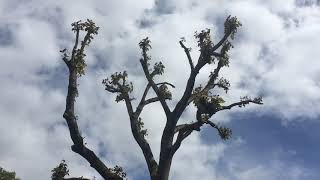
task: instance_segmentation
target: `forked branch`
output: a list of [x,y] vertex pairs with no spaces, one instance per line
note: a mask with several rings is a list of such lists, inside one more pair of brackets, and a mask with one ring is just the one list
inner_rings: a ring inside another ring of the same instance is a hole
[[[142,50],[142,59],[140,59],[140,62],[142,66],[144,73],[148,81],[148,82],[151,86],[159,99],[160,102],[163,108],[166,115],[167,115],[168,117],[171,112],[165,100],[168,99],[163,95],[165,95],[157,85],[154,81],[152,75],[156,75],[154,73],[150,73],[149,70],[149,62],[150,58],[147,53],[147,51],[151,48],[150,41],[147,37],[140,42],[139,45]],[[162,74],[162,72],[159,72],[159,74]]]
[[190,52],[191,49],[186,47],[183,43],[184,40],[180,40],[179,43],[184,50],[187,56],[191,70],[192,72],[194,68],[194,65],[191,57]]

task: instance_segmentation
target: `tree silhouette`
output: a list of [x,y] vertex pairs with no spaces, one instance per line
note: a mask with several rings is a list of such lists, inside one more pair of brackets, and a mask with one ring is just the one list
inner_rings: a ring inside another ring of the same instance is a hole
[[20,180],[20,179],[16,177],[16,173],[15,172],[11,172],[7,171],[4,169],[0,167],[0,180]]
[[[218,43],[214,44],[211,39],[210,29],[203,30],[194,34],[199,48],[200,54],[197,61],[193,60],[190,54],[191,49],[185,46],[185,40],[183,37],[179,42],[187,57],[190,67],[190,74],[185,89],[181,98],[175,106],[174,109],[170,109],[167,103],[172,97],[169,89],[176,87],[168,82],[155,82],[155,77],[163,74],[165,67],[162,62],[157,62],[151,68],[151,57],[147,54],[151,47],[151,40],[147,37],[141,40],[139,44],[142,56],[140,61],[147,83],[139,103],[135,109],[131,103],[134,98],[130,95],[133,90],[133,84],[128,81],[128,75],[126,71],[113,73],[110,77],[103,80],[102,82],[106,90],[116,94],[116,102],[124,101],[126,106],[130,121],[130,125],[133,136],[142,151],[152,180],[166,180],[168,179],[173,156],[181,146],[182,142],[194,131],[200,131],[200,127],[206,124],[216,129],[223,140],[230,138],[232,131],[228,128],[217,124],[209,119],[217,112],[230,109],[236,106],[243,107],[249,103],[262,104],[262,97],[251,98],[247,96],[241,97],[240,101],[227,105],[222,97],[212,92],[213,88],[221,88],[227,93],[230,87],[230,83],[224,78],[219,78],[220,69],[229,65],[229,59],[228,52],[233,46],[230,40],[233,40],[236,33],[241,24],[236,17],[229,16],[224,23],[224,35]],[[69,128],[71,138],[73,142],[71,149],[86,159],[95,170],[105,179],[112,180],[117,179],[124,179],[126,175],[120,166],[109,168],[99,159],[93,151],[87,148],[80,133],[77,122],[77,117],[74,113],[74,109],[75,99],[78,95],[77,84],[77,80],[80,76],[84,75],[86,66],[84,49],[98,32],[99,28],[90,19],[85,22],[78,21],[72,24],[72,29],[75,33],[75,42],[71,54],[65,49],[61,51],[63,60],[66,64],[69,70],[69,79],[68,92],[66,100],[66,107],[63,117],[65,118]],[[159,101],[166,116],[166,123],[161,140],[160,159],[156,161],[149,144],[145,137],[148,131],[143,127],[143,122],[140,116],[145,106]],[[201,69],[207,65],[215,65],[215,69],[210,74],[208,80],[204,86],[195,87],[195,80]],[[192,103],[196,106],[197,111],[194,122],[183,124],[178,124],[180,118],[186,107]],[[151,89],[156,93],[155,97],[147,99],[147,95]],[[79,45],[79,35],[81,31],[87,32]],[[177,133],[177,139],[173,139]]]
[[89,180],[89,179],[81,177],[75,177],[69,178],[65,178],[65,176],[69,175],[69,170],[65,161],[66,160],[62,160],[60,164],[51,171],[52,173],[51,179],[54,180]]

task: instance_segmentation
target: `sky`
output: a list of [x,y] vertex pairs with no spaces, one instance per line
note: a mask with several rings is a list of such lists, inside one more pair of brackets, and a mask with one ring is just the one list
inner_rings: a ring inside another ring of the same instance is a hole
[[[64,158],[67,163],[72,176],[102,179],[81,156],[72,152],[70,148],[72,144],[66,124],[62,116],[64,110],[67,90],[67,69],[61,58],[59,50],[66,48],[71,49],[74,41],[74,35],[71,30],[71,23],[80,20],[92,19],[100,28],[98,34],[86,51],[87,73],[79,79],[79,96],[76,102],[76,111],[81,131],[89,148],[93,149],[108,166],[120,165],[124,167],[129,179],[148,179],[147,167],[140,149],[133,138],[130,129],[128,116],[123,102],[116,103],[114,94],[105,91],[101,81],[115,72],[127,71],[134,86],[133,97],[140,98],[146,82],[139,60],[141,53],[138,46],[139,41],[148,36],[152,46],[150,53],[153,62],[162,61],[166,67],[164,75],[155,80],[159,82],[168,81],[177,87],[172,89],[173,99],[168,102],[171,109],[181,97],[190,71],[188,62],[183,50],[178,43],[181,37],[185,37],[186,41],[185,45],[192,48],[191,55],[195,61],[199,54],[194,37],[195,32],[210,28],[213,42],[217,42],[223,35],[223,23],[228,15],[236,16],[242,24],[233,42],[234,47],[230,52],[230,67],[222,69],[221,76],[229,80],[232,86],[228,94],[215,90],[226,100],[226,104],[239,101],[240,96],[263,96],[263,106],[254,104],[218,113],[210,119],[214,122],[232,128],[233,134],[230,140],[224,141],[219,138],[216,130],[209,127],[202,127],[201,132],[195,132],[186,139],[174,157],[169,179],[182,180],[192,180],[200,178],[204,180],[284,180],[320,179],[320,132],[320,63],[319,59],[320,29],[320,0],[228,0],[178,0],[174,1],[164,0],[120,0],[116,1],[104,0],[79,1],[49,0],[0,0],[0,7],[0,162],[0,166],[8,170],[15,171],[22,180],[37,180],[50,179],[52,169]],[[148,131],[147,138],[157,160],[159,155],[160,140],[165,121],[165,116],[159,104],[155,103],[145,108],[141,116]],[[184,111],[179,123],[186,123],[194,120],[196,110],[192,105]],[[205,83],[215,65],[211,65],[204,68],[197,79],[196,85]],[[137,100],[132,103],[137,105]]]

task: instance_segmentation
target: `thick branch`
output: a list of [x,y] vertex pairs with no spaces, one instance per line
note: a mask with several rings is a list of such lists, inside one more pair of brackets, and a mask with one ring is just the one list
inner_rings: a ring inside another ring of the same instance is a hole
[[[208,61],[202,60],[205,55],[203,51],[201,51],[198,62],[194,68],[192,69],[189,77],[187,83],[184,93],[172,112],[171,116],[167,116],[168,118],[163,134],[161,141],[161,146],[159,166],[159,173],[163,172],[167,173],[168,169],[166,166],[170,166],[172,157],[172,146],[175,146],[173,153],[180,145],[182,140],[189,135],[192,131],[189,134],[189,131],[181,133],[179,140],[173,145],[172,144],[175,128],[178,121],[189,102],[190,97],[191,97],[195,82],[196,77],[201,69],[208,63]],[[223,44],[231,33],[227,33],[220,41],[220,42],[211,49],[210,50],[212,54],[218,56],[218,54],[212,53]],[[221,69],[217,69],[218,72]],[[215,78],[217,77],[212,77]]]
[[200,121],[198,121],[188,124],[183,124],[177,125],[175,129],[175,133],[183,131],[189,130],[191,129],[196,130],[198,131],[200,126],[198,126],[202,124],[198,122]]
[[197,121],[196,122],[189,124],[184,124],[176,126],[175,131],[175,133],[178,132],[178,135],[176,141],[173,145],[171,149],[171,153],[172,155],[178,150],[181,145],[182,141],[188,137],[194,130],[196,131],[200,131],[200,128],[203,124],[203,122]]
[[[131,130],[133,135],[135,139],[142,151],[146,161],[151,178],[152,177],[157,175],[158,165],[154,158],[151,148],[144,136],[140,131],[140,130],[138,122],[139,115],[137,115],[137,112],[133,112],[131,101],[128,94],[125,94],[125,98],[124,98],[129,116],[130,120]],[[142,98],[142,100],[144,99],[146,95],[149,88],[147,87],[150,85],[147,85],[146,89]]]
[[[186,87],[182,97],[181,98],[177,104],[172,112],[171,116],[167,116],[167,120],[163,133],[161,140],[160,160],[159,161],[159,172],[162,173],[167,174],[170,168],[172,157],[174,153],[172,153],[173,139],[175,128],[177,123],[183,112],[188,104],[188,101],[192,93],[194,86],[196,77],[198,74],[201,68],[205,65],[204,61],[198,61],[197,65],[193,68],[188,79]],[[180,146],[178,142],[175,146]],[[201,58],[202,54],[201,52],[199,59]],[[189,133],[187,133],[183,135],[187,135]],[[180,135],[180,137],[185,137],[181,135]]]
[[96,156],[94,152],[87,148],[83,143],[83,138],[80,133],[74,113],[74,106],[75,98],[77,94],[77,76],[74,67],[70,68],[69,80],[68,93],[66,101],[66,108],[63,116],[66,120],[68,125],[71,138],[74,144],[73,146],[72,144],[72,150],[80,155],[88,161],[93,168],[97,170],[97,171],[103,178],[113,180],[122,180],[122,178],[111,172],[100,159]]
[[175,117],[175,119],[172,125],[172,127],[176,127],[175,126],[182,113],[186,107],[187,106],[187,102],[189,98],[190,97],[195,83],[195,79],[201,68],[198,64],[191,73],[187,82],[187,84],[184,93],[182,97],[177,104],[174,110],[173,109],[173,113]]
[[186,138],[191,134],[193,130],[185,130],[187,131],[183,131],[179,132],[176,142],[173,145],[170,152],[172,155],[172,157],[177,150],[178,150],[181,145],[182,141]]
[[154,98],[147,99],[144,103],[145,105],[159,101],[160,101],[160,98],[158,97],[152,97]]
[[183,44],[182,40],[180,41],[179,42],[181,46],[184,50],[187,56],[191,70],[191,72],[194,68],[194,65],[192,59],[190,55],[190,51],[189,48],[188,48]]
[[[113,180],[122,180],[123,178],[112,172],[109,169],[95,154],[95,153],[86,147],[83,142],[83,138],[80,133],[77,122],[77,119],[74,113],[75,106],[75,99],[78,93],[77,86],[77,74],[75,66],[68,66],[69,70],[69,79],[67,96],[66,101],[66,106],[65,111],[63,115],[67,123],[72,141],[74,143],[71,148],[72,150],[80,155],[87,160],[90,164],[104,179]],[[73,51],[71,61],[74,62],[75,50],[77,48],[79,33],[79,28],[76,31],[76,40]]]

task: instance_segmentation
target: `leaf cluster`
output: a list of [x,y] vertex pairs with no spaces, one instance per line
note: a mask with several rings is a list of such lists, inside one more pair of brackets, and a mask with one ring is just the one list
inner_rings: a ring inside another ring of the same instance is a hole
[[261,96],[253,98],[253,99],[248,96],[242,96],[244,97],[240,97],[240,102],[239,107],[244,107],[251,102],[258,104],[262,104],[262,98]]
[[0,167],[0,180],[20,180],[20,179],[16,177],[16,173],[15,172],[11,172],[7,171],[4,169]]
[[139,131],[142,136],[147,136],[148,134],[147,129],[144,129],[144,124],[141,118],[142,117],[139,117],[137,123],[138,129]]
[[99,27],[97,27],[93,21],[89,19],[86,20],[88,21],[83,22],[80,20],[71,24],[72,28],[72,31],[76,33],[76,32],[81,31],[85,31],[89,33],[90,33],[89,40],[87,43],[87,45],[90,43],[93,38],[93,36],[91,35],[98,34]]
[[169,90],[167,85],[165,84],[163,84],[159,86],[160,95],[165,99],[171,100],[172,98],[172,94]]
[[[72,51],[71,59],[69,59],[70,55],[66,49],[64,49],[60,51],[62,54],[62,58],[67,64],[71,64],[77,73],[78,76],[81,76],[85,74],[86,63],[84,57],[85,59],[86,54],[84,52],[84,48],[90,44],[92,40],[94,35],[98,34],[99,27],[97,27],[93,21],[88,19],[84,22],[80,21],[82,20],[73,23],[71,24],[73,33],[76,33],[76,40],[75,45]],[[81,46],[78,48],[79,35],[80,31],[85,31],[86,33],[85,37],[84,38],[81,42]]]
[[123,178],[126,178],[126,174],[121,166],[116,165],[116,166],[112,168],[108,168],[110,171],[119,176]]
[[237,17],[233,17],[229,16],[228,17],[225,22],[224,25],[224,32],[225,34],[229,34],[230,32],[230,38],[233,40],[236,33],[239,27],[243,25],[238,21]]
[[152,48],[151,46],[151,42],[149,38],[147,37],[143,39],[139,42],[139,46],[141,50],[142,48],[142,52],[143,60],[147,62],[144,63],[147,63],[149,65],[148,61],[152,58],[147,54],[147,50],[148,51]]
[[[193,94],[197,94],[198,95],[194,98],[193,102],[196,107],[199,107],[201,103],[204,103],[209,104],[217,109],[223,106],[221,105],[226,101],[221,97],[218,95],[214,95],[209,91],[205,94],[202,93],[202,85],[200,85],[200,86],[194,89]],[[222,79],[220,83],[223,83],[227,84],[227,82],[224,82]]]
[[220,49],[220,54],[223,56],[219,57],[219,62],[223,63],[222,64],[222,66],[227,66],[228,68],[229,64],[229,57],[228,52],[231,48],[235,47],[231,44],[231,42],[227,40],[223,43],[221,50]]
[[225,91],[225,93],[227,93],[230,87],[230,83],[227,79],[223,78],[220,78],[217,84],[216,85],[220,88],[224,89]]
[[165,67],[161,61],[160,62],[156,62],[154,65],[153,72],[152,70],[151,77],[154,77],[156,75],[162,75],[164,73],[164,69]]
[[211,29],[207,29],[199,32],[196,31],[194,35],[194,36],[197,40],[197,44],[200,49],[199,50],[201,53],[201,60],[209,64],[212,64],[210,63],[214,62],[214,57],[212,53],[213,43],[211,39],[210,30]]
[[218,126],[217,129],[218,127],[219,137],[220,135],[221,139],[226,140],[230,139],[232,134],[232,130],[230,128],[222,126]]
[[65,160],[62,160],[60,164],[51,171],[52,173],[52,177],[51,175],[52,180],[63,180],[63,178],[67,175],[69,175],[69,171],[66,163]]
[[103,79],[102,84],[106,85],[105,86],[105,89],[111,92],[115,92],[118,93],[118,94],[115,101],[118,102],[124,100],[125,96],[132,92],[133,90],[133,86],[132,82],[129,82],[128,84],[127,79],[128,75],[126,71],[122,71],[124,72],[117,72],[111,75],[111,78]]

